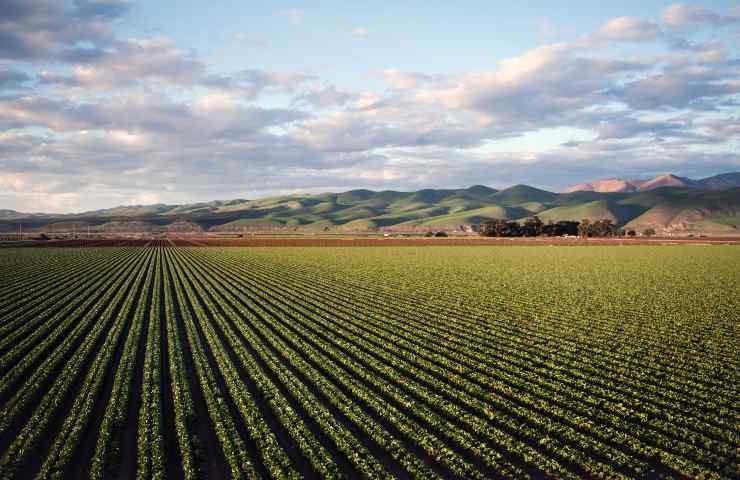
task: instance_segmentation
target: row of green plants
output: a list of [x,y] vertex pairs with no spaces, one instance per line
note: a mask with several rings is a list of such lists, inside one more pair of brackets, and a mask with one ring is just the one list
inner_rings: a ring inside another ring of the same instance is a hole
[[[30,251],[25,262],[0,256],[0,265],[18,274],[18,281],[0,280],[0,438],[9,440],[0,451],[0,478],[14,478],[26,467],[38,478],[60,478],[77,469],[95,479],[119,476],[124,447],[136,454],[136,478],[167,478],[168,462],[177,461],[175,477],[204,478],[215,463],[233,478],[563,478],[629,478],[665,475],[694,478],[722,478],[740,475],[736,461],[738,404],[732,386],[737,384],[740,362],[733,355],[733,287],[740,287],[732,272],[739,259],[730,251],[682,250],[683,263],[668,267],[676,284],[665,287],[665,271],[634,274],[629,266],[680,258],[651,247],[630,247],[631,251],[544,248],[468,248],[302,249],[168,248],[158,245],[147,248]],[[691,273],[709,266],[715,269],[716,279]],[[174,437],[175,450],[165,448],[165,439]],[[76,457],[89,463],[73,465]]]
[[[454,364],[446,363],[442,363],[443,368],[437,367],[437,373],[439,374],[439,378],[443,379],[445,384],[449,384],[450,378],[449,369],[454,368]],[[455,346],[452,350],[448,350],[449,355],[448,359],[453,358],[459,358],[464,351],[465,346],[461,345],[462,346]],[[626,413],[623,407],[615,412],[614,418],[618,425],[623,423],[624,417]],[[390,348],[389,345],[393,345],[399,341],[395,339],[389,338],[387,339],[383,339],[381,344],[380,342],[378,346],[382,346],[386,350]],[[369,332],[358,332],[350,334],[349,339],[356,338],[368,337],[370,335]],[[413,353],[416,359],[420,358],[424,353],[424,349],[417,347]],[[495,370],[490,370],[491,374],[496,374],[503,365],[505,369],[507,362],[503,362],[502,365],[497,365]],[[420,339],[424,345],[428,345],[435,340],[433,336],[432,338],[428,339]],[[554,392],[547,392],[542,398],[548,398],[547,395],[552,398],[553,393],[557,395],[559,390],[555,388]],[[452,392],[450,395],[451,398],[460,398],[461,396],[460,392]],[[413,378],[418,378],[422,375],[417,372],[409,372],[412,374],[408,375]],[[563,416],[563,421],[567,421],[573,414],[569,412]],[[373,326],[372,332],[378,332],[383,326]],[[500,398],[490,399],[488,400],[492,401],[496,401],[497,404],[501,404],[502,402]],[[642,414],[645,416],[636,417],[637,421],[641,421],[648,416]],[[333,305],[331,308],[332,315],[336,314],[337,310]],[[596,443],[597,453],[602,453],[597,450],[603,450],[603,447],[599,448],[598,442]],[[573,405],[579,406],[582,400],[580,399]],[[621,455],[618,451],[611,454],[619,456]],[[419,329],[414,330],[417,337],[419,334]],[[629,431],[629,426],[623,428],[622,426],[623,430]],[[393,326],[394,329],[403,327],[397,326]],[[519,387],[516,383],[512,383],[514,386]],[[362,322],[367,324],[367,319]],[[515,376],[513,382],[517,380]],[[369,310],[366,315],[370,314]],[[479,354],[476,358],[480,358]],[[591,441],[592,445],[595,442]],[[447,335],[445,338],[449,338]],[[558,427],[561,425],[557,425]],[[623,455],[620,456],[625,457]],[[590,412],[592,414],[594,413]]]
[[[396,383],[413,392],[418,393],[417,389],[408,386],[409,378],[418,378],[422,374],[418,371],[409,371],[403,374],[403,367],[396,364],[378,366],[378,375],[394,377]],[[368,332],[352,332],[343,339],[333,337],[329,338],[331,344],[348,345],[352,349],[358,338],[369,338]],[[360,362],[352,374],[362,376],[369,365],[378,364],[366,356],[362,359],[362,352]],[[367,350],[376,355],[381,355],[393,346],[393,343],[384,342],[371,347]],[[309,334],[311,336],[325,335],[328,330],[327,325],[331,317],[327,316],[316,328],[315,333]],[[448,380],[447,373],[443,371],[441,384],[437,378],[428,382],[432,388],[438,390],[443,389]],[[256,285],[250,285],[248,290],[252,291],[267,283],[263,279],[259,279]],[[449,418],[458,418],[460,412],[450,412],[449,409],[455,409],[447,403]],[[442,431],[453,431],[460,426],[450,425]],[[459,398],[461,392],[453,392],[448,398]],[[293,309],[298,310],[294,305],[299,304],[300,299],[296,296],[296,303],[291,303]],[[352,321],[350,317],[341,323],[345,326]],[[311,312],[305,317],[312,318],[316,316],[316,312]],[[332,306],[331,315],[336,315],[337,309]],[[466,426],[471,427],[476,422],[468,421]],[[343,354],[337,360],[342,361],[346,358]],[[287,293],[283,291],[279,294],[282,298]],[[480,418],[481,423],[489,420],[485,418]],[[249,271],[253,273],[256,269],[250,267]],[[443,401],[437,395],[437,402]],[[365,324],[367,316],[363,321]]]
[[[146,259],[130,266],[128,276],[121,278],[108,289],[82,319],[69,317],[68,321],[78,322],[77,327],[45,359],[0,411],[0,434],[4,434],[14,421],[34,400],[38,401],[31,415],[0,458],[0,477],[12,478],[45,433],[45,428],[59,414],[58,409],[79,376],[84,379],[80,391],[76,393],[73,412],[64,412],[65,420],[40,473],[45,477],[60,476],[64,473],[56,467],[64,464],[70,453],[66,439],[70,435],[69,442],[73,444],[84,425],[78,425],[73,419],[78,415],[84,420],[89,413],[89,398],[99,386],[102,376],[99,372],[108,366],[113,347],[124,327],[127,311],[133,302],[125,300],[129,291],[139,286],[145,273]],[[86,363],[88,358],[93,358],[92,368]],[[150,257],[154,252],[142,252],[143,256]],[[79,336],[81,343],[73,349]]]
[[[664,378],[667,395],[663,395],[659,384],[645,383],[632,389],[621,389],[623,382],[633,380],[623,375],[635,368],[621,366],[623,362],[615,362],[612,367],[621,377],[614,378],[597,371],[582,373],[575,382],[570,381],[570,368],[577,373],[580,365],[564,366],[555,371],[561,390],[570,394],[574,391],[587,399],[594,388],[591,384],[591,377],[604,378],[600,396],[591,401],[591,407],[582,413],[594,417],[600,421],[610,419],[617,427],[613,433],[620,449],[625,445],[632,445],[636,452],[642,452],[643,463],[660,463],[692,476],[726,466],[732,443],[736,436],[730,428],[731,418],[721,417],[723,409],[721,401],[716,403],[710,401],[697,403],[692,390],[674,386],[671,377]],[[323,292],[330,291],[342,283],[329,281],[327,285],[320,285],[322,277],[314,271],[312,277],[300,287],[304,298],[314,298],[321,293],[303,291],[312,287]],[[644,394],[643,389],[646,385],[656,392],[657,407],[648,402],[643,410],[636,412],[626,405],[634,404]],[[542,368],[530,373],[532,379],[549,375],[560,365],[557,356],[554,361],[543,358]],[[391,303],[393,297],[379,299],[376,295],[369,311],[376,310]],[[352,298],[350,304],[356,304],[357,291],[351,289],[338,295],[344,299]],[[287,272],[296,266],[292,265],[275,277],[282,286],[286,283]],[[240,255],[234,255],[249,273],[254,272],[255,264],[245,265]],[[524,342],[510,350],[512,355],[521,354],[518,350],[528,345]],[[447,332],[440,332],[436,339],[442,338],[446,344],[449,337]],[[475,354],[478,359],[485,358],[492,353],[483,351]],[[577,409],[583,400],[575,398],[571,403]],[[615,386],[628,396],[610,392]],[[535,345],[526,355],[536,355],[538,349]],[[448,316],[441,319],[440,326],[450,322]],[[648,373],[652,369],[643,364],[641,372]],[[631,432],[634,428],[637,424],[637,442]],[[407,311],[402,313],[404,322],[408,321]],[[367,331],[364,336],[357,334],[354,338],[367,338]],[[584,427],[593,430],[593,426],[586,422]],[[685,427],[673,426],[676,420]],[[546,390],[540,395],[553,395]],[[710,413],[709,424],[704,420]],[[505,341],[508,333],[500,337]],[[388,343],[383,341],[383,347],[387,348]],[[457,345],[452,353],[459,352]],[[462,328],[471,328],[467,323]],[[579,358],[576,351],[573,358]],[[711,412],[717,412],[712,419]],[[607,409],[604,417],[602,409]],[[625,416],[629,422],[624,424]],[[650,379],[648,374],[643,380]],[[423,313],[428,316],[426,308]],[[275,266],[269,265],[266,270]]]

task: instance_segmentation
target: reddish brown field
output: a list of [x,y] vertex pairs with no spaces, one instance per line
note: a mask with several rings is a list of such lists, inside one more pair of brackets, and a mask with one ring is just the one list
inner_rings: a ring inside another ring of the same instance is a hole
[[12,242],[4,246],[22,247],[68,247],[177,246],[226,247],[366,247],[389,246],[493,246],[552,245],[575,246],[600,245],[669,245],[692,244],[740,244],[740,237],[714,237],[696,238],[692,237],[612,238],[591,238],[587,239],[551,237],[525,238],[518,237],[514,238],[459,237],[437,238],[363,238],[353,237],[337,238],[287,237],[227,238],[199,237],[172,237],[152,239],[127,239],[117,238],[88,240],[82,239]]
[[244,239],[174,239],[176,245],[212,246],[276,247],[281,246],[308,247],[336,247],[351,246],[355,247],[372,246],[473,246],[538,245],[659,245],[682,244],[740,244],[740,238],[650,238],[629,239],[623,238],[592,238],[588,239],[568,238],[492,238],[474,237],[470,238],[456,237],[449,238],[266,238]]

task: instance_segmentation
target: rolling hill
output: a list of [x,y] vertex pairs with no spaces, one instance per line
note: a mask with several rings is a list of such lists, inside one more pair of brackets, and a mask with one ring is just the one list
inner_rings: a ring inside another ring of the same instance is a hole
[[736,233],[740,227],[740,187],[734,185],[740,178],[740,173],[731,173],[691,182],[690,186],[675,183],[682,177],[664,176],[642,184],[650,187],[633,191],[605,192],[584,189],[565,193],[554,193],[522,184],[501,190],[479,185],[461,189],[426,189],[413,192],[357,190],[309,195],[285,195],[253,200],[239,199],[180,205],[149,205],[125,206],[76,214],[59,215],[35,213],[25,214],[9,210],[0,210],[0,232],[16,232],[21,223],[25,232],[160,232],[165,233],[287,231],[426,231],[434,229],[452,230],[471,227],[491,218],[518,220],[537,214],[543,221],[575,220],[608,218],[618,225],[637,229],[654,228],[661,232],[703,232]]
[[647,180],[629,179],[610,179],[598,180],[587,183],[578,184],[567,188],[564,192],[569,193],[579,191],[591,191],[604,193],[609,192],[632,192],[647,191],[663,187],[694,188],[712,190],[721,190],[740,186],[740,172],[732,172],[696,180],[670,174],[660,175]]

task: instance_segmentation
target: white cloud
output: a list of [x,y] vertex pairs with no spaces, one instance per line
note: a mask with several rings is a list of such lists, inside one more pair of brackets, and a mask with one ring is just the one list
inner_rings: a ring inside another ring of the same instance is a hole
[[594,36],[600,40],[621,41],[643,41],[654,40],[659,35],[660,31],[658,25],[652,22],[624,16],[612,19],[603,25]]
[[[608,176],[607,167],[631,172],[675,164],[687,170],[728,169],[738,165],[736,121],[740,71],[735,49],[719,38],[695,44],[679,38],[679,29],[724,25],[734,14],[722,16],[684,7],[667,9],[665,25],[631,17],[618,17],[576,40],[539,46],[476,71],[440,74],[389,68],[371,73],[382,87],[351,92],[313,74],[297,71],[268,71],[238,64],[232,72],[213,71],[202,59],[166,38],[116,39],[108,23],[129,6],[118,0],[89,0],[78,3],[74,19],[86,18],[86,31],[71,35],[66,26],[28,2],[12,2],[10,13],[31,31],[51,39],[34,45],[34,36],[0,21],[0,38],[9,32],[25,44],[12,51],[0,44],[0,58],[24,58],[24,69],[12,64],[0,71],[0,83],[7,89],[0,99],[0,200],[5,205],[33,205],[24,209],[80,209],[85,205],[190,201],[294,191],[338,190],[355,187],[403,188],[484,183],[503,185],[521,182],[557,187],[557,175]],[[304,11],[290,10],[279,13],[294,25],[303,21]],[[647,53],[621,43],[654,42]],[[569,143],[564,128],[579,132]],[[359,26],[353,34],[362,38],[369,32]],[[88,42],[85,52],[75,51],[80,42]]]
[[362,27],[358,27],[352,30],[352,36],[355,38],[360,39],[364,39],[368,37],[370,32],[367,28]]
[[705,24],[716,26],[731,24],[740,22],[740,10],[736,9],[731,10],[730,14],[726,16],[721,15],[714,12],[701,5],[673,4],[665,9],[662,14],[663,21],[672,28],[677,29],[684,29],[697,28]]
[[26,185],[23,176],[16,174],[8,174],[6,175],[0,175],[0,190],[10,191],[18,193],[23,191]]
[[70,9],[64,3],[53,0],[4,0],[2,6],[3,13],[0,19],[0,60],[48,60],[72,62],[99,57],[103,51],[114,39],[110,23],[129,9],[128,2],[117,0],[77,0]]
[[401,89],[410,89],[418,87],[426,83],[433,81],[434,77],[420,73],[404,71],[394,68],[389,68],[381,71],[380,73],[384,80],[394,88]]
[[160,194],[148,192],[149,193],[144,193],[138,194],[127,199],[125,202],[126,205],[150,205],[155,204],[162,203],[162,197]]
[[277,14],[285,18],[293,25],[299,25],[303,23],[305,18],[305,11],[298,9],[288,9],[284,10],[277,11]]
[[332,107],[345,105],[358,96],[352,93],[340,90],[335,87],[331,86],[314,86],[294,98],[292,103],[296,105],[310,105],[319,108]]

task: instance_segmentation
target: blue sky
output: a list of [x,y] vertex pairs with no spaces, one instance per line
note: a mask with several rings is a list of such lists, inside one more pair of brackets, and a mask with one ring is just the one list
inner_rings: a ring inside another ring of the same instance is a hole
[[[212,68],[221,71],[230,71],[236,63],[249,63],[256,68],[286,70],[299,69],[322,69],[328,77],[346,87],[363,87],[368,72],[394,66],[406,70],[441,73],[451,73],[488,68],[497,61],[553,41],[570,40],[581,34],[595,30],[608,19],[624,15],[658,20],[663,10],[674,3],[670,1],[568,2],[568,7],[556,7],[553,1],[511,2],[472,1],[456,3],[447,1],[358,2],[245,2],[236,0],[212,2],[164,0],[137,4],[136,12],[122,22],[118,30],[128,35],[155,32],[172,37],[177,44],[196,49]],[[708,8],[723,12],[737,2],[717,1],[702,3]],[[352,37],[352,30],[365,28],[369,33],[362,42]]]
[[28,211],[76,211],[134,203],[178,203],[236,197],[255,198],[279,193],[333,191],[355,188],[406,189],[467,186],[477,182],[500,188],[520,182],[557,190],[575,183],[605,177],[644,177],[667,172],[696,177],[740,169],[740,51],[740,9],[737,2],[717,1],[690,4],[656,1],[589,2],[480,2],[322,2],[162,1],[92,0],[6,0],[0,19],[0,207]]

